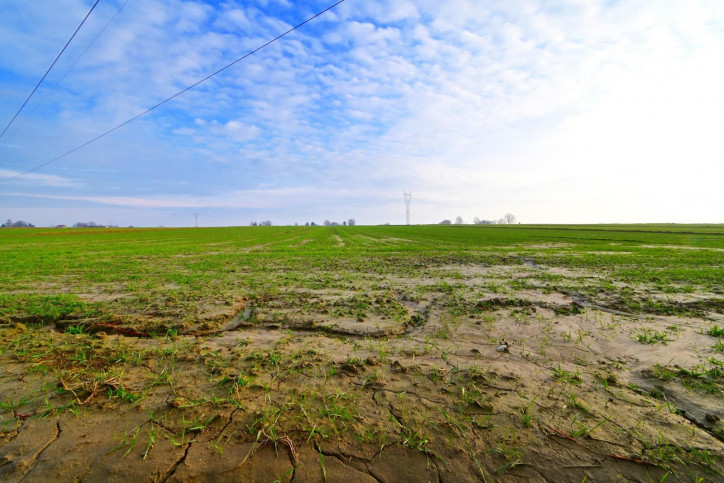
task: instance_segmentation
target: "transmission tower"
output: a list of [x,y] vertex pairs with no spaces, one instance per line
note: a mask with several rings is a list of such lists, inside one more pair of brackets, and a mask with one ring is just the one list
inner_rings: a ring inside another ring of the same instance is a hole
[[406,209],[406,224],[410,226],[410,206],[412,193],[407,193],[409,192],[404,191],[404,197]]
[[199,213],[197,212],[194,213],[195,221],[195,227],[198,228],[198,221]]

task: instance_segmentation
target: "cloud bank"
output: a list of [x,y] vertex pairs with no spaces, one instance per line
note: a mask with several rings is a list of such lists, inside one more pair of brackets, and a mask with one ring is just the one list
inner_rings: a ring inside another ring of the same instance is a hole
[[[412,222],[428,223],[453,216],[495,218],[512,211],[522,222],[721,222],[724,147],[717,132],[724,106],[724,65],[718,60],[724,48],[724,6],[716,2],[659,2],[654,10],[648,2],[511,1],[501,5],[472,1],[347,1],[335,10],[129,126],[33,175],[0,185],[0,207],[7,217],[18,218],[45,205],[94,212],[99,204],[130,209],[121,224],[134,224],[134,216],[167,225],[192,223],[189,211],[201,209],[219,224],[245,224],[249,219],[270,218],[279,223],[353,217],[364,223],[404,222],[403,190],[413,191]],[[149,107],[260,45],[326,6],[323,2],[268,1],[201,3],[176,0],[130,1],[54,91],[50,89],[122,4],[107,1],[91,19],[9,135],[0,141],[0,167],[7,173],[24,171],[78,145]],[[50,8],[18,0],[0,4],[0,44],[10,46],[0,52],[0,118],[8,120],[91,3],[80,0],[59,0]],[[41,218],[36,225],[74,221]]]

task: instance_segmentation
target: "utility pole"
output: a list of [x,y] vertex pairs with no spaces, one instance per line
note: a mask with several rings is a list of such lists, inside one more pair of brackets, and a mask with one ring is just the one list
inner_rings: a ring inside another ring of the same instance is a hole
[[404,191],[404,197],[406,209],[406,224],[410,226],[410,206],[412,193],[407,193],[409,192]]
[[195,221],[195,227],[198,228],[198,221],[199,213],[197,212],[194,213]]

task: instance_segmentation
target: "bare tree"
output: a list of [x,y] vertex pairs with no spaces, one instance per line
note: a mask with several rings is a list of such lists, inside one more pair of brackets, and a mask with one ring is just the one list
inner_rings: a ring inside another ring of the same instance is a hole
[[516,224],[517,221],[516,218],[513,214],[507,213],[504,217],[508,225],[509,224]]
[[352,226],[356,225],[356,220],[355,218],[351,218],[347,220],[347,224],[350,226]]
[[461,216],[457,216],[455,220],[455,224],[459,225],[464,224],[463,218]]
[[324,226],[331,226],[331,222],[328,220],[324,220],[324,223],[323,221]]
[[443,220],[438,224],[445,225],[449,225],[453,223],[450,220],[446,219],[444,220]]

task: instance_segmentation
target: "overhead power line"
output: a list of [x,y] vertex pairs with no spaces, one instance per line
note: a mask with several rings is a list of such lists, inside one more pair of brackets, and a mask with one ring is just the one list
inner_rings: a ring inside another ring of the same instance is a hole
[[21,177],[57,161],[87,146],[121,128],[167,103],[224,71],[284,37],[299,28],[343,3],[346,0],[340,0],[319,12],[274,38],[223,67],[192,84],[173,95],[129,119],[65,153],[37,166],[16,175],[0,179],[0,183]]
[[112,17],[108,20],[104,26],[69,67],[66,70],[45,95],[24,118],[21,119],[20,124],[16,124],[14,129],[8,134],[11,136],[20,129],[21,129],[27,119],[32,116],[35,112],[54,91],[63,80],[82,58],[106,30],[119,14],[130,0],[125,0],[125,2],[120,6]]
[[78,32],[88,18],[99,2],[101,0],[96,0],[95,2],[80,24],[76,29],[70,38],[37,84],[10,121],[0,134],[0,138],[3,136],[10,126],[15,120],[46,77]]

